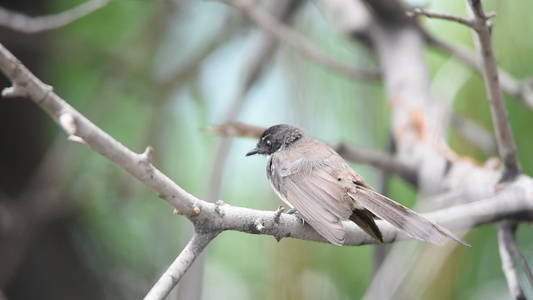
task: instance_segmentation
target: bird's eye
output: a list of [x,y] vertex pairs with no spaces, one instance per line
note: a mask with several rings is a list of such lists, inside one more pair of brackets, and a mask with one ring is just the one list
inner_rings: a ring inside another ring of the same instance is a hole
[[265,142],[268,147],[270,148],[272,146],[272,142],[270,140],[266,140]]

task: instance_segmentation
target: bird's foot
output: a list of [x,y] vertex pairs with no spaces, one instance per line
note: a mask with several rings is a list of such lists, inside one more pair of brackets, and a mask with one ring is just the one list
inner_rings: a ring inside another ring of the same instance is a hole
[[299,219],[301,222],[303,226],[305,224],[305,220],[303,218],[298,212],[296,208],[291,208],[291,209],[287,211],[287,214],[293,215]]

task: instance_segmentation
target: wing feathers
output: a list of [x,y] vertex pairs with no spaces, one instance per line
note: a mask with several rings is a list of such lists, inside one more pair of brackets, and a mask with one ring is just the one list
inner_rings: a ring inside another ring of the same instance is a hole
[[415,212],[400,204],[374,191],[365,188],[359,187],[355,193],[348,193],[352,198],[378,217],[385,220],[413,237],[436,244],[442,244],[443,240],[442,235],[447,236],[463,244],[470,245],[446,229],[429,221]]
[[324,201],[331,201],[331,199],[323,199],[317,196],[318,191],[311,191],[306,185],[302,186],[294,181],[292,176],[289,178],[285,178],[285,183],[282,192],[290,201],[304,219],[321,235],[333,244],[341,246],[344,242],[345,236],[344,228],[337,215],[323,206]]

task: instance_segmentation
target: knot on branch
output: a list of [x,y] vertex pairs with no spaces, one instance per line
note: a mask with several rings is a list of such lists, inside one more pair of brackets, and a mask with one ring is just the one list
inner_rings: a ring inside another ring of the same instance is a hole
[[141,154],[139,156],[138,164],[142,165],[145,169],[148,176],[149,174],[151,180],[152,178],[153,180],[153,172],[152,159],[154,150],[152,146],[147,146],[144,152]]
[[59,123],[62,127],[68,134],[68,140],[74,142],[86,145],[88,144],[81,137],[77,135],[78,127],[76,123],[76,120],[73,114],[69,112],[65,112],[61,113],[58,119]]
[[262,233],[265,229],[265,227],[260,219],[256,219],[251,229],[253,230],[251,231],[257,234],[258,233]]
[[221,217],[222,217],[226,214],[221,210],[220,211],[220,206],[222,206],[226,204],[223,200],[219,200],[215,202],[215,213]]
[[8,98],[23,97],[27,97],[28,95],[28,93],[24,86],[17,84],[13,84],[13,86],[5,88],[2,92],[2,96]]

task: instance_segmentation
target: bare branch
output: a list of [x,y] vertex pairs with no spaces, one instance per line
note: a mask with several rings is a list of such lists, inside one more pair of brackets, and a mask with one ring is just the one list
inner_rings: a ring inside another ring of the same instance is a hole
[[452,21],[460,23],[470,27],[473,27],[473,22],[470,20],[457,16],[450,14],[422,9],[423,8],[415,8],[414,10],[406,12],[406,15],[410,17],[418,16],[422,15],[427,17]]
[[146,300],[154,300],[165,299],[174,287],[180,280],[193,263],[198,257],[209,243],[218,235],[218,232],[210,232],[206,233],[195,233],[189,242],[176,259],[156,283],[144,298]]
[[456,127],[458,131],[466,140],[485,152],[491,155],[497,153],[497,144],[492,134],[470,119],[467,118],[462,115],[455,113],[450,110],[449,112],[451,115],[451,123]]
[[[533,194],[527,194],[533,191],[533,180],[521,174],[520,180],[511,184],[510,188],[491,198],[436,211],[429,213],[422,214],[425,218],[451,230],[456,231],[470,229],[484,224],[493,223],[508,218],[514,218],[520,220],[526,220],[533,219]],[[217,214],[222,220],[210,220],[214,222],[221,221],[224,230],[238,231],[252,234],[269,235],[273,236],[277,239],[287,237],[311,241],[328,242],[307,224],[302,226],[301,221],[296,217],[284,213],[278,218],[277,213],[270,211],[262,211],[241,207],[236,207],[228,205],[216,205],[208,202],[202,209],[203,213],[197,217],[205,222]],[[366,234],[356,225],[352,222],[343,222],[346,233],[346,240],[343,246],[354,246],[377,243],[375,239]],[[383,234],[384,243],[391,243],[401,240],[408,240],[412,238],[402,233],[386,221],[378,220],[376,222]],[[255,230],[258,219],[262,227],[261,231]]]
[[370,165],[382,170],[398,175],[405,180],[413,185],[417,185],[417,175],[416,170],[409,165],[404,164],[402,161],[395,159],[393,155],[369,149],[358,147],[349,146],[343,143],[338,143],[337,145],[333,146],[334,150],[338,152],[346,160],[358,163]]
[[[529,79],[519,80],[500,68],[499,67],[498,72],[500,79],[500,84],[503,91],[515,98],[530,109],[533,109],[533,80]],[[425,30],[422,30],[428,43],[452,55],[465,64],[480,73],[483,73],[483,68],[481,65],[481,59],[472,51],[464,47],[461,47],[448,43],[437,38]]]
[[257,139],[261,136],[265,129],[264,127],[256,126],[251,125],[239,122],[229,122],[224,124],[208,127],[202,128],[203,131],[209,133],[217,134],[225,136],[238,137],[244,137],[257,138]]
[[29,97],[46,111],[59,123],[61,117],[68,113],[68,130],[74,129],[76,136],[80,138],[90,147],[113,162],[152,189],[162,198],[171,204],[183,214],[189,217],[197,215],[194,208],[199,199],[191,195],[150,164],[147,166],[137,163],[143,160],[143,155],[133,152],[114,139],[87,119],[52,91],[50,87],[42,82],[36,77],[11,54],[4,46],[0,44],[0,68],[14,86],[24,90],[24,94]]
[[301,35],[287,26],[281,23],[264,11],[256,7],[252,1],[248,0],[221,0],[224,2],[241,10],[250,20],[273,36],[285,42],[294,48],[306,57],[319,63],[328,68],[349,76],[362,80],[373,81],[379,79],[380,77],[378,72],[358,69],[347,66],[346,63],[337,61],[332,59],[314,46]]
[[[503,91],[516,98],[524,105],[533,110],[533,84],[531,79],[524,79],[522,82],[500,68],[498,68],[499,82]],[[469,49],[450,44],[437,38],[422,28],[422,31],[428,43],[444,51],[449,53],[473,69],[482,74],[484,73],[484,69],[482,65],[482,59]],[[444,19],[453,20],[473,28],[475,24],[470,20],[465,19],[448,14],[420,9],[415,9],[414,11],[408,12],[408,15],[424,15],[430,17],[440,17]],[[496,16],[494,12],[485,14],[485,20],[492,17]]]
[[518,271],[515,266],[513,260],[513,245],[516,245],[515,233],[517,225],[512,221],[506,220],[500,222],[497,224],[498,230],[498,240],[500,256],[502,261],[502,269],[505,275],[509,289],[514,299],[526,300],[527,299],[520,283]]
[[[404,164],[396,159],[391,155],[373,150],[359,147],[349,146],[344,143],[339,143],[331,147],[346,160],[358,163],[370,165],[388,172],[390,172],[398,175],[411,184],[416,185],[416,171],[410,166]],[[259,138],[264,131],[265,128],[237,122],[232,122],[215,126],[204,129],[205,132],[220,134],[228,136],[248,137]]]
[[496,134],[500,156],[503,166],[503,170],[502,181],[510,180],[521,172],[516,151],[516,146],[508,118],[508,114],[503,100],[503,96],[500,87],[497,65],[492,46],[491,36],[489,27],[486,22],[488,18],[485,14],[480,0],[468,0],[474,19],[474,28],[479,40],[477,46],[483,60],[483,75],[487,91],[491,112]]
[[74,8],[57,14],[45,16],[32,17],[0,7],[0,25],[14,30],[29,34],[37,33],[50,30],[56,29],[69,24],[90,14],[106,6],[115,0],[90,0]]

